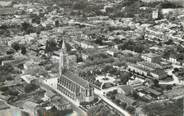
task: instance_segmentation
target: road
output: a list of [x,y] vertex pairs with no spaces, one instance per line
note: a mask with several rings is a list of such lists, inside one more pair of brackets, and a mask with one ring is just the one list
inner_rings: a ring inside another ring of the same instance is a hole
[[111,106],[121,113],[125,116],[131,116],[128,112],[124,110],[120,107],[107,98],[104,96],[103,95],[101,91],[97,89],[94,90],[94,91],[96,95],[97,95],[103,100]]
[[[104,96],[103,97],[103,92],[95,88],[95,91],[94,91],[96,95],[97,95],[103,100],[111,106],[121,113],[125,116],[131,116],[128,112],[124,110],[120,107],[118,106],[110,100],[108,99]],[[51,85],[50,88],[51,88],[64,97],[70,102],[76,106],[80,106],[79,102],[73,100],[61,92],[56,88],[53,88]]]

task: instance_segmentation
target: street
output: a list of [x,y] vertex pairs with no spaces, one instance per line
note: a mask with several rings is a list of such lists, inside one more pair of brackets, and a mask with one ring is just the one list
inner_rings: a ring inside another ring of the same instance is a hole
[[104,96],[103,95],[101,91],[96,89],[96,87],[94,91],[96,95],[97,95],[103,100],[111,106],[117,110],[125,116],[131,116],[129,113],[120,107],[118,106],[110,100]]

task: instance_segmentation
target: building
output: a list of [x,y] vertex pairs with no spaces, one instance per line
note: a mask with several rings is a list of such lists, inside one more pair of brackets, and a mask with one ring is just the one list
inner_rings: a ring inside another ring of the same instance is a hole
[[59,96],[53,96],[51,99],[52,104],[59,110],[62,111],[63,110],[67,110],[72,109],[71,106],[71,104],[67,101]]
[[158,9],[154,9],[156,10],[153,10],[152,15],[152,19],[158,19],[159,14],[159,10]]
[[47,85],[48,85],[53,88],[57,88],[57,83],[56,85],[57,81],[57,77],[53,77],[55,78],[51,78],[45,79],[44,77],[43,83]]
[[149,71],[157,69],[162,69],[162,66],[158,64],[154,63],[149,63],[151,62],[142,61],[144,62],[138,62],[137,65],[144,67],[146,69],[151,70]]
[[134,88],[132,86],[128,85],[123,85],[121,86],[117,89],[118,93],[126,95],[130,95],[133,94],[134,90]]
[[94,100],[94,89],[90,84],[90,83],[84,80],[77,75],[79,74],[76,74],[70,71],[68,55],[65,47],[65,43],[63,40],[63,43],[60,55],[59,66],[59,72],[60,76],[58,80],[57,87],[57,89],[75,101],[80,102],[78,103],[85,102],[90,102]]
[[162,79],[167,77],[167,75],[165,71],[164,71],[162,66],[158,64],[154,63],[144,62],[139,62],[136,64],[129,63],[127,68],[128,70],[139,74],[145,76],[149,76],[150,78],[150,76],[154,78],[155,79]]
[[167,77],[168,76],[166,72],[163,70],[157,69],[155,70],[150,72],[150,75],[157,79],[162,79]]
[[140,86],[144,84],[143,83],[146,81],[144,79],[136,78],[133,80],[130,79],[127,83],[127,85],[134,87]]
[[140,66],[135,64],[129,63],[127,68],[128,70],[142,75],[147,76],[149,74],[149,70]]
[[129,106],[131,106],[135,105],[136,101],[133,99],[124,95],[125,94],[118,94],[114,97],[119,100],[120,100],[120,101],[125,103]]
[[152,53],[146,53],[148,54],[144,54],[140,57],[143,57],[141,58],[148,62],[155,63],[159,63],[161,58],[160,55]]
[[37,116],[37,112],[38,106],[39,104],[29,101],[25,101],[27,102],[24,102],[23,107],[22,105],[23,109],[24,109],[30,113],[30,115],[35,116]]
[[3,110],[9,109],[10,108],[4,101],[0,101],[0,111]]
[[7,96],[3,95],[3,92],[0,92],[0,99],[3,100],[7,101],[10,97],[11,96]]
[[12,15],[16,14],[17,10],[18,9],[10,8],[0,8],[0,15],[3,16]]
[[9,7],[13,5],[13,2],[11,1],[0,1],[0,7]]
[[170,54],[169,61],[170,62],[174,64],[180,64],[180,62],[178,60],[177,54],[172,54],[171,56]]

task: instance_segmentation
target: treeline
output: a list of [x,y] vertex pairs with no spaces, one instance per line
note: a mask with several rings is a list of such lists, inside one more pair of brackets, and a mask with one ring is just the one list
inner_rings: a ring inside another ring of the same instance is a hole
[[161,8],[182,8],[184,6],[184,2],[181,1],[183,0],[179,1],[160,1],[152,2],[146,3],[148,2],[142,2],[143,7],[144,6],[151,7],[161,6]]
[[124,50],[129,50],[134,51],[140,53],[141,53],[145,50],[145,46],[140,43],[136,43],[132,41],[128,41],[118,46],[119,49]]

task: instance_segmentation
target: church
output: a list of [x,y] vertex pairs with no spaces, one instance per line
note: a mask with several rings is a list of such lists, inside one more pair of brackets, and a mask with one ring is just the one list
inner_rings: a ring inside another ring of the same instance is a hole
[[71,98],[72,99],[80,103],[85,102],[90,102],[94,100],[94,89],[89,82],[83,79],[76,74],[74,72],[70,71],[69,60],[69,56],[67,52],[66,45],[65,47],[65,42],[63,39],[62,48],[60,52],[59,65],[59,75],[60,75],[58,79],[57,88],[60,91],[64,94]]

